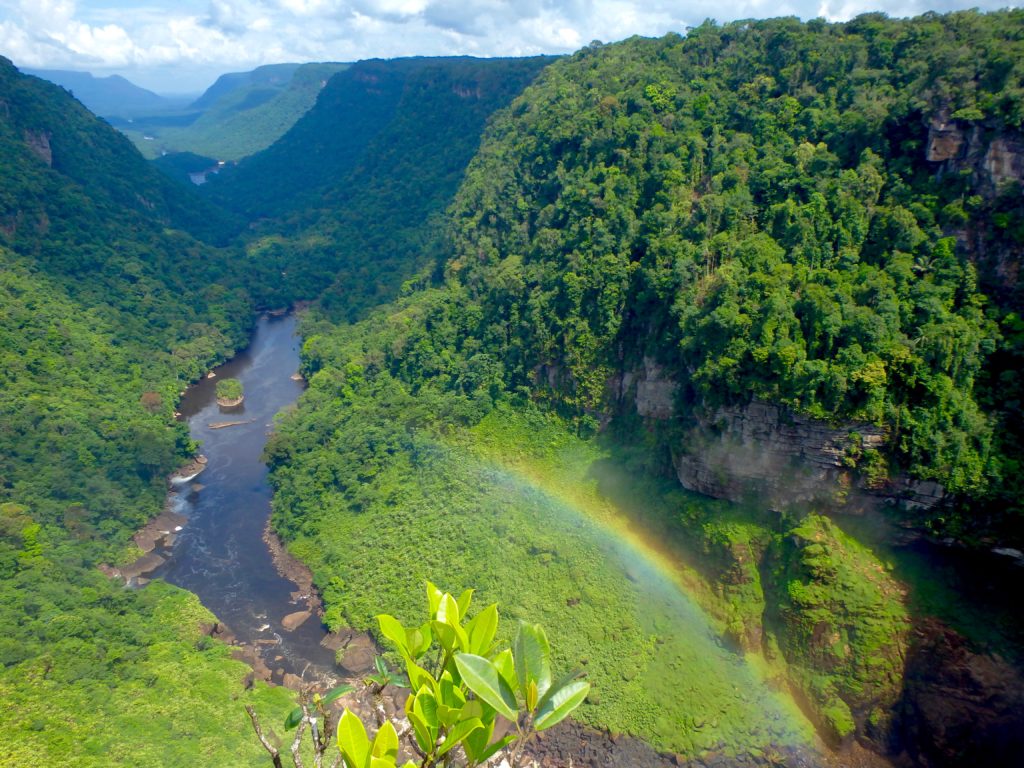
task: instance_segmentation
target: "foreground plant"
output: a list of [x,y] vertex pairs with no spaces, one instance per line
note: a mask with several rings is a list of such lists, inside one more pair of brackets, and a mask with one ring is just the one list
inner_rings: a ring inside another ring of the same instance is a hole
[[[403,659],[411,693],[404,708],[411,727],[403,734],[420,762],[407,761],[402,768],[431,768],[461,764],[470,768],[481,765],[507,747],[512,747],[509,763],[516,768],[523,749],[534,734],[560,723],[585,700],[591,686],[575,671],[553,682],[550,647],[545,632],[539,625],[520,623],[512,648],[497,649],[495,642],[499,618],[496,603],[467,620],[474,590],[466,590],[457,598],[427,582],[428,620],[418,627],[406,627],[389,614],[377,616],[381,632]],[[383,721],[372,739],[359,717],[346,707],[337,723],[336,735],[340,758],[347,768],[396,768],[400,744],[399,730],[390,721]],[[320,768],[329,742],[330,705],[338,689],[322,699],[313,698],[319,719],[306,701],[292,713],[285,725],[300,728],[291,750],[296,768],[303,768],[298,746],[306,723],[313,734],[315,765]],[[262,742],[279,768],[280,757],[264,736],[251,709],[250,716]],[[378,665],[379,679],[371,680],[376,695],[383,688],[382,681],[393,679],[382,663]],[[499,725],[499,717],[507,721],[507,728]]]
[[[523,748],[533,734],[556,725],[581,704],[589,692],[589,684],[575,671],[553,684],[548,640],[541,626],[521,623],[512,649],[497,650],[494,642],[499,621],[497,604],[491,604],[467,621],[474,590],[466,590],[457,598],[427,582],[428,621],[418,627],[407,628],[391,615],[377,616],[381,631],[403,658],[412,693],[404,707],[412,728],[412,747],[421,759],[419,768],[451,765],[460,749],[469,767],[480,765],[506,747],[515,744],[510,763],[515,766]],[[392,751],[391,729],[382,727],[371,745],[359,718],[346,709],[338,725],[338,744],[348,768],[389,768],[396,763],[397,748]],[[515,730],[499,738],[494,738],[499,715]],[[404,767],[417,766],[409,761]]]

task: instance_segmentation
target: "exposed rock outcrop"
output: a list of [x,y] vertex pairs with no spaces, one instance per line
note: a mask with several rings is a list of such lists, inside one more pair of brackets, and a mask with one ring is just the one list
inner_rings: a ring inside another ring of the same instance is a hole
[[[687,489],[718,498],[740,501],[753,496],[772,507],[782,508],[793,503],[816,503],[832,506],[898,504],[909,509],[931,509],[944,503],[947,497],[941,484],[904,477],[866,479],[855,471],[858,459],[866,453],[884,451],[889,436],[886,428],[867,423],[832,424],[793,412],[785,407],[755,400],[745,405],[713,408],[696,407],[682,417],[689,426],[680,442],[673,446],[673,462],[679,482]],[[642,368],[616,376],[610,383],[612,396],[644,418],[665,421],[676,418],[678,385],[654,359],[645,356]],[[851,497],[850,490],[862,492]]]
[[948,111],[944,111],[934,117],[929,126],[928,140],[926,150],[926,159],[930,162],[945,162],[959,158],[967,140],[964,130],[954,121],[950,119]]
[[361,676],[373,670],[377,651],[376,645],[371,637],[365,633],[352,633],[342,647],[336,651],[336,662],[342,670],[353,676]]
[[738,501],[755,494],[772,506],[780,507],[796,502],[835,501],[852,482],[849,455],[853,447],[879,449],[886,443],[886,430],[867,424],[851,424],[838,427],[794,413],[782,407],[754,400],[744,407],[722,407],[712,410],[698,410],[693,413],[695,425],[687,432],[683,442],[674,453],[674,463],[680,483],[688,489],[717,497]]
[[928,162],[942,164],[937,170],[939,175],[970,170],[973,175],[973,185],[979,194],[990,197],[999,192],[1006,184],[1024,181],[1024,137],[1015,132],[992,128],[979,121],[962,121],[951,118],[948,109],[943,109],[929,120],[925,158]]
[[26,131],[24,135],[25,141],[29,149],[49,167],[53,166],[53,155],[50,143],[50,133],[43,131],[36,132]]
[[[676,409],[675,402],[678,389],[678,383],[666,375],[663,367],[653,357],[645,356],[643,360],[643,368],[637,371],[627,371],[613,378],[610,384],[610,389],[617,400],[631,399],[638,414],[643,417],[664,420],[673,418]],[[554,386],[558,383],[549,378],[549,385]]]
[[309,610],[291,612],[282,618],[281,623],[282,628],[287,631],[294,631],[312,616],[312,612]]
[[998,190],[1005,184],[1024,181],[1024,142],[1018,137],[1007,137],[1001,136],[994,139],[989,145],[984,157],[982,166],[992,185]]

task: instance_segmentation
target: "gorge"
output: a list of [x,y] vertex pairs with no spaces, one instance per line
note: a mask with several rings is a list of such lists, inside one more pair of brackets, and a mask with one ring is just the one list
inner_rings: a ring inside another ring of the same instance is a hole
[[[1024,328],[1018,273],[1023,241],[1024,15],[1018,10],[894,19],[871,13],[842,24],[791,19],[701,25],[681,35],[590,45],[565,58],[372,60],[336,69],[312,107],[277,141],[198,186],[145,162],[129,142],[62,91],[0,62],[0,442],[0,691],[12,713],[0,726],[0,757],[6,765],[259,765],[267,760],[242,710],[247,705],[279,733],[296,697],[234,658],[219,625],[255,649],[272,680],[298,686],[347,676],[320,640],[351,629],[375,635],[380,612],[419,627],[425,581],[500,607],[499,643],[510,643],[518,620],[546,627],[554,668],[585,670],[590,689],[571,726],[539,741],[541,763],[640,764],[639,741],[652,765],[1014,765],[1024,751],[1024,628],[1015,601],[1021,586]],[[171,511],[189,518],[136,590],[102,572],[138,577],[138,533],[165,505],[168,475],[202,454],[206,469],[172,486]],[[263,540],[267,518],[272,535],[309,570],[318,598],[311,603],[275,571]],[[240,378],[245,400],[223,414],[213,400],[217,380]],[[388,667],[401,672],[406,660],[382,642]],[[298,306],[283,319],[260,313]]]

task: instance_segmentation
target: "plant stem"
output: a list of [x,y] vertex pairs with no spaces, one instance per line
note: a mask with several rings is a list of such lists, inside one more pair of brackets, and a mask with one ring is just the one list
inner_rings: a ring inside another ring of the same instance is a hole
[[245,709],[249,716],[258,738],[263,746],[270,755],[275,768],[283,768],[283,766],[279,752],[267,739],[264,734],[253,706],[246,704]]

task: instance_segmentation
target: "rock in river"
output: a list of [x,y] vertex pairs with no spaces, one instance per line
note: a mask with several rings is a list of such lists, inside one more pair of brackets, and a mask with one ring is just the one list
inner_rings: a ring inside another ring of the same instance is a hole
[[287,631],[293,631],[310,618],[311,614],[310,610],[305,610],[288,614],[281,621],[282,627]]

